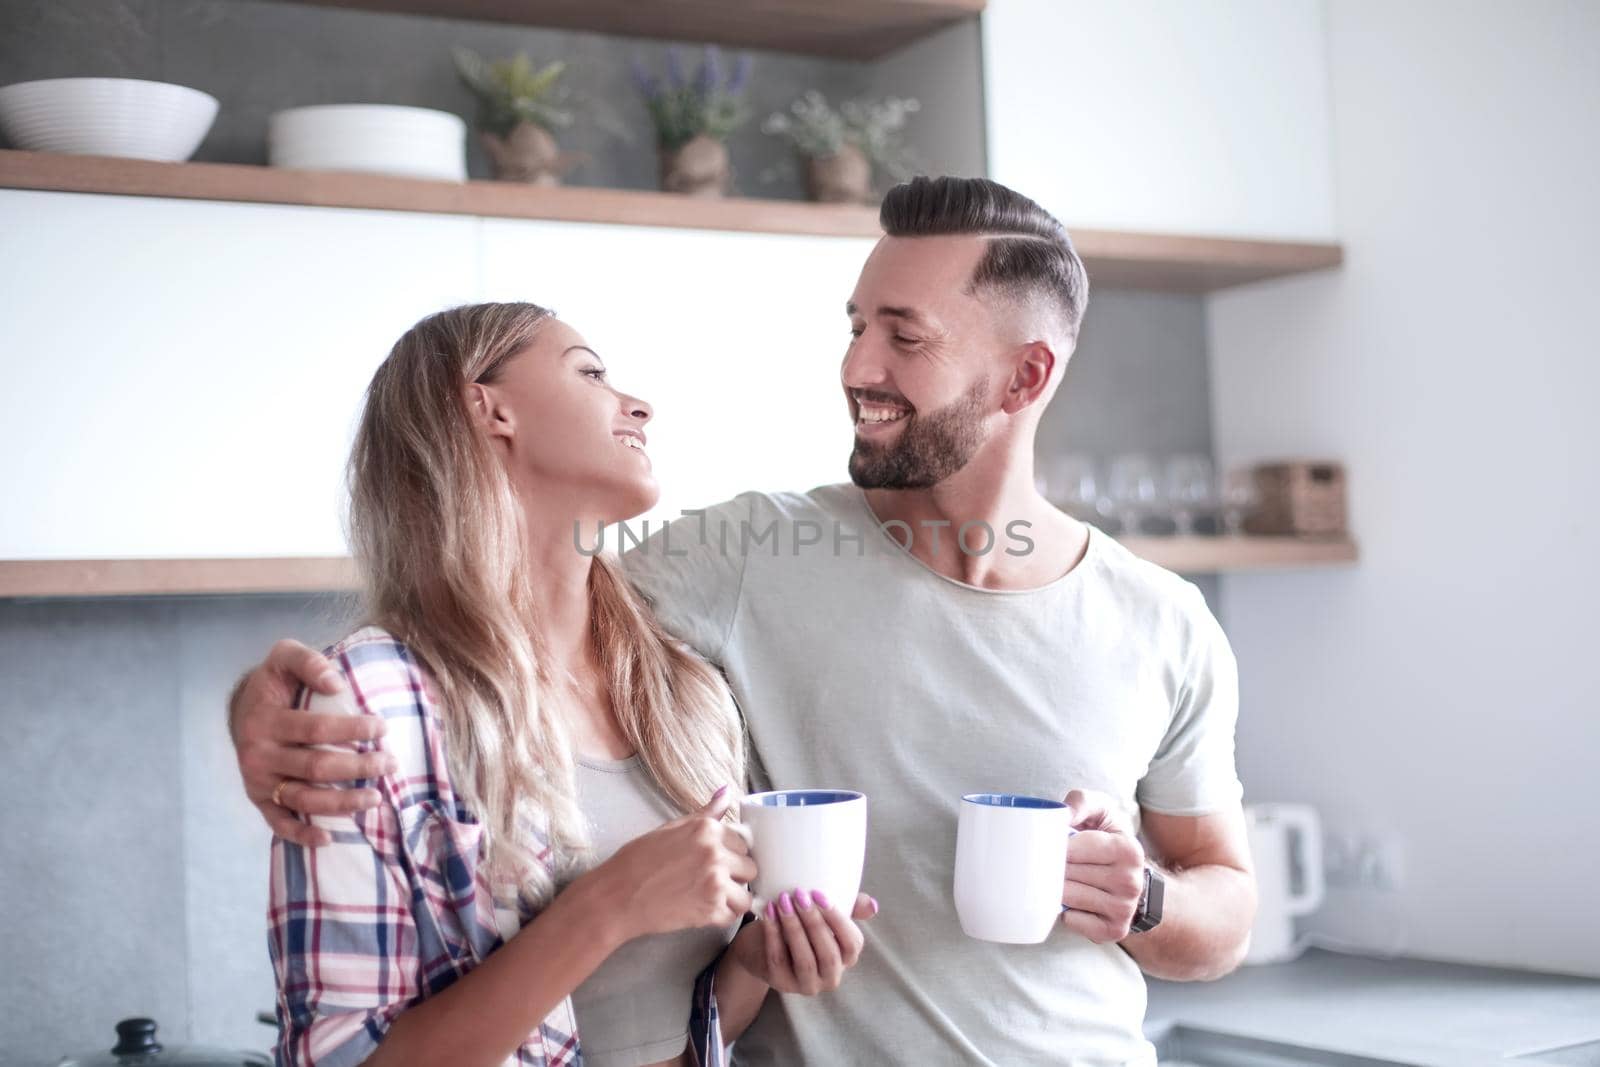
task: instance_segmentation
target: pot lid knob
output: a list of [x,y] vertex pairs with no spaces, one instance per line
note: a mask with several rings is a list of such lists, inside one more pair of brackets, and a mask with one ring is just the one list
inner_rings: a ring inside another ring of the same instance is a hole
[[132,1055],[162,1052],[162,1047],[156,1040],[157,1023],[150,1018],[130,1018],[118,1022],[115,1027],[119,1039],[117,1044],[111,1051],[113,1055]]

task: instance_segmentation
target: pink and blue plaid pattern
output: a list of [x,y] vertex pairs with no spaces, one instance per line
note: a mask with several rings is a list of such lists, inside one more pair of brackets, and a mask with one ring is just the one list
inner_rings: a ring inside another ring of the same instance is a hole
[[[481,827],[452,790],[435,694],[424,668],[388,632],[368,626],[326,651],[348,682],[349,692],[336,698],[302,695],[298,707],[383,716],[389,726],[378,747],[393,754],[399,767],[390,776],[354,783],[380,792],[380,805],[354,816],[314,816],[311,821],[331,832],[332,843],[315,850],[274,839],[271,857],[269,947],[278,981],[276,1063],[301,1067],[352,1067],[370,1057],[399,1013],[452,985],[528,922],[511,899],[497,900],[478,863]],[[582,1061],[571,1001],[564,1001],[505,1063],[533,1067],[577,1067]],[[712,983],[713,964],[700,976],[690,1013],[691,1053],[702,1067],[724,1067],[724,1053]]]

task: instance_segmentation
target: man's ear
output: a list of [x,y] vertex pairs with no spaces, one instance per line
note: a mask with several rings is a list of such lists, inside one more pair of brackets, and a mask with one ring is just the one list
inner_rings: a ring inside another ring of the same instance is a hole
[[1018,351],[1012,375],[1003,398],[1002,409],[1006,414],[1017,414],[1046,397],[1056,368],[1057,356],[1047,341],[1032,341]]
[[490,436],[511,439],[514,431],[514,420],[508,408],[498,402],[493,389],[481,383],[473,382],[465,387],[465,396],[470,416],[479,429]]

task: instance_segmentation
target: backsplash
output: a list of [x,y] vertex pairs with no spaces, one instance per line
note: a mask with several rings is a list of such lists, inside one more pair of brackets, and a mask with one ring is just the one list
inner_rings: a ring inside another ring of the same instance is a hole
[[266,1049],[272,1035],[253,1016],[272,1005],[273,985],[265,934],[268,831],[241,792],[224,719],[224,699],[239,671],[283,634],[324,642],[345,628],[338,617],[343,597],[0,601],[0,724],[6,739],[0,762],[12,809],[0,846],[0,939],[6,946],[8,1018],[0,1065],[34,1065],[114,1043],[113,1023],[128,1016],[153,1016],[171,1040]]

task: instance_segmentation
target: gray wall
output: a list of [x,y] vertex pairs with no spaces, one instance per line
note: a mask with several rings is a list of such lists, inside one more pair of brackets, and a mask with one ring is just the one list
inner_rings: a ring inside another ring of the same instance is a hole
[[982,90],[982,41],[978,19],[973,19],[952,25],[867,67],[867,83],[864,92],[871,97],[913,97],[922,107],[906,129],[920,169],[931,174],[987,175],[984,105]]
[[268,832],[241,792],[221,708],[234,676],[279,636],[291,633],[321,643],[343,629],[339,597],[252,597],[0,602],[0,728],[6,739],[0,764],[12,811],[0,844],[0,930],[6,977],[0,988],[6,1007],[0,1066],[51,1063],[64,1054],[112,1047],[114,1022],[128,1016],[151,1015],[170,1039],[266,1049],[272,1035],[253,1015],[272,1006],[273,986],[264,933]]
[[[1211,454],[1210,375],[1206,342],[1206,305],[1199,296],[1118,290],[1093,290],[1076,352],[1071,359],[1061,388],[1040,424],[1036,453],[1041,464],[1054,454],[1084,454],[1095,460],[1103,480],[1110,460],[1123,453],[1142,453],[1158,461],[1179,453]],[[1220,617],[1216,576],[1191,576]],[[1159,519],[1147,530],[1160,531]]]
[[[606,105],[635,135],[629,145],[585,121],[560,134],[564,147],[593,157],[569,178],[572,185],[646,189],[657,187],[654,143],[648,116],[631,82],[627,60],[636,54],[650,69],[664,70],[665,43],[452,19],[352,11],[261,0],[8,0],[0,6],[0,83],[50,77],[111,76],[170,81],[207,91],[223,102],[218,120],[194,158],[205,161],[265,163],[267,118],[276,109],[322,103],[387,103],[438,108],[472,120],[474,100],[455,78],[449,52],[458,43],[494,59],[526,50],[536,61],[567,60],[566,85]],[[931,105],[911,132],[919,154],[929,165],[980,174],[983,153],[980,75],[975,19],[877,65],[767,52],[753,53],[752,120],[729,140],[738,191],[746,195],[800,199],[803,188],[785,143],[759,131],[759,120],[814,87],[834,102],[860,94],[927,96]],[[468,149],[471,176],[489,177],[488,161],[474,140]]]

